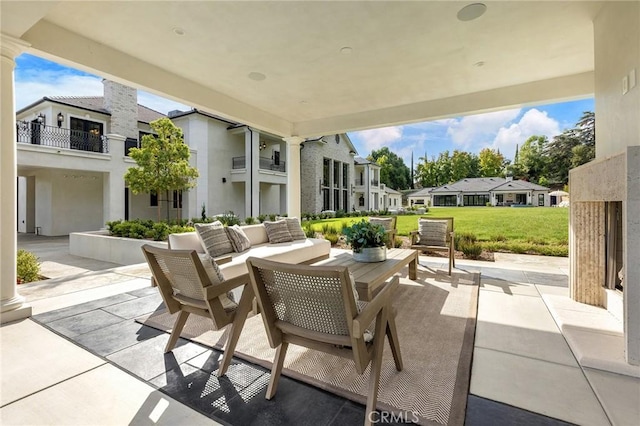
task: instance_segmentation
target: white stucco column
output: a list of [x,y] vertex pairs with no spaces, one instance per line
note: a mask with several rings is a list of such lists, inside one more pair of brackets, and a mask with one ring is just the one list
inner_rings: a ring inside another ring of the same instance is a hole
[[301,177],[300,160],[300,154],[301,144],[305,139],[297,136],[282,138],[287,144],[286,169],[287,167],[287,213],[289,217],[296,217],[300,218],[301,210],[301,188],[300,181]]
[[15,58],[29,46],[20,40],[0,34],[0,166],[0,197],[3,201],[0,205],[0,322],[4,323],[21,319],[31,316],[31,306],[25,303],[25,299],[18,294],[16,280],[16,269],[17,235],[16,229],[17,215],[17,204],[16,130],[14,88],[14,78]]
[[254,129],[248,129],[249,133],[250,147],[248,152],[246,161],[247,177],[245,192],[245,194],[249,193],[248,205],[250,206],[251,212],[250,216],[257,218],[260,214],[260,207],[261,203],[260,196],[260,182],[259,165],[260,155],[259,144],[260,132]]
[[[124,176],[128,167],[124,162],[111,161],[113,166],[110,172],[104,173],[103,182],[103,226],[106,226],[106,222],[115,220],[124,219],[125,215],[124,190],[125,187]],[[126,137],[116,134],[108,134],[107,136],[109,143],[109,152],[115,157],[124,152],[124,144]]]

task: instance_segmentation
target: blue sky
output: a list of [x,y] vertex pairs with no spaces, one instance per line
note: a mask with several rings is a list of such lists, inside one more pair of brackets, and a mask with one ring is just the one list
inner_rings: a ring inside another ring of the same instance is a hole
[[[476,153],[486,147],[497,149],[508,159],[513,159],[516,145],[521,145],[531,135],[545,135],[550,139],[575,125],[585,111],[594,111],[594,99],[590,98],[577,101],[506,110],[483,114],[418,123],[348,133],[360,156],[365,157],[372,151],[386,146],[405,160],[405,164],[409,166],[412,151],[416,162],[426,153],[429,158],[437,156],[441,151],[458,149]],[[16,59],[15,79],[16,83],[16,109],[20,109],[46,96],[101,96],[103,92],[100,77],[60,65],[29,54],[23,54]],[[144,92],[138,91],[138,103],[163,113],[176,109],[187,110],[188,106]]]

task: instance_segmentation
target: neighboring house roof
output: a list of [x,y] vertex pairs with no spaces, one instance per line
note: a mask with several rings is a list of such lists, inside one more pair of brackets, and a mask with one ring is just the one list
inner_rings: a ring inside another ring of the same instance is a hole
[[[349,137],[346,133],[338,134],[338,136],[339,136],[345,140],[348,148],[350,149],[350,153],[356,155],[357,151],[355,147]],[[320,137],[310,138],[307,139],[303,142],[310,142],[327,143],[326,136],[318,136]],[[331,138],[335,137],[332,134]]]
[[497,177],[492,177],[490,178],[465,178],[453,183],[448,184],[435,188],[431,191],[432,193],[449,192],[488,192],[497,186],[507,181],[503,178]]
[[391,188],[385,186],[385,192],[392,194],[395,194],[400,195],[402,194],[398,191]]
[[509,181],[500,177],[491,177],[489,178],[466,178],[453,183],[447,184],[437,188],[432,189],[430,193],[471,192],[482,192],[499,191],[536,190],[540,191],[548,190],[549,188],[529,182],[521,180],[513,180]]
[[514,181],[509,181],[502,184],[494,188],[493,187],[493,191],[520,190],[536,190],[540,191],[549,190],[549,188],[536,184],[527,181],[519,180],[512,180]]
[[229,120],[223,118],[214,114],[209,113],[195,108],[191,108],[193,109],[186,111],[174,110],[169,112],[168,117],[172,119],[186,116],[192,114],[198,114],[227,123],[230,125],[229,129],[241,127],[247,126],[246,125]]
[[431,195],[431,191],[435,188],[431,187],[426,187],[428,188],[423,188],[407,195],[407,197],[427,197]]
[[[52,96],[50,97],[44,97],[37,101],[18,111],[16,114],[20,114],[24,111],[34,107],[46,101],[59,104],[73,107],[104,114],[111,115],[104,107],[104,96]],[[159,112],[145,106],[138,104],[138,114],[137,121],[147,123],[166,116]]]
[[355,155],[354,160],[355,165],[369,165],[377,167],[381,167],[375,162],[373,162],[361,157]]

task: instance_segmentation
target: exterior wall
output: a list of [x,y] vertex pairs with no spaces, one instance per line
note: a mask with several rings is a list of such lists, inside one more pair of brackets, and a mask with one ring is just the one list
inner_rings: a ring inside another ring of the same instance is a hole
[[[603,236],[593,232],[591,228],[599,229],[601,216],[600,209],[592,210],[604,201],[622,201],[623,261],[625,269],[623,300],[623,312],[625,339],[625,356],[629,364],[640,365],[640,265],[637,261],[637,254],[640,249],[640,123],[640,90],[638,78],[640,67],[640,2],[607,2],[601,9],[594,22],[595,48],[595,101],[598,124],[596,128],[596,160],[570,171],[569,182],[571,190],[570,264],[570,285],[572,297],[578,300],[586,295],[604,292],[603,286],[604,266],[598,265],[591,279],[583,279],[583,271],[589,271],[594,260],[584,254],[591,246],[596,250],[597,262],[604,262],[604,257],[598,247],[604,243]],[[623,78],[628,80],[633,69],[636,74],[636,84],[623,94]],[[600,296],[584,301],[595,304],[604,303]],[[587,220],[586,227],[575,226]]]
[[111,113],[110,125],[109,129],[105,129],[105,133],[114,133],[131,138],[138,139],[138,126],[137,119],[138,115],[137,98],[137,91],[135,89],[107,79],[103,80],[104,90],[104,108]]
[[285,190],[283,186],[261,182],[260,185],[260,210],[261,214],[278,214],[278,215],[286,213],[285,206],[280,206],[280,189]]
[[[595,44],[595,98],[597,123],[596,130],[596,158],[603,158],[623,152],[627,146],[640,144],[640,67],[640,2],[611,2],[602,8],[594,22]],[[629,89],[628,93],[622,96],[622,79],[629,76],[630,72],[635,69],[636,75],[636,86]]]
[[[348,194],[348,206],[342,207],[342,194],[343,188],[341,180],[338,186],[341,192],[340,207],[346,211],[350,211],[357,207],[352,189],[355,181],[355,171],[352,150],[340,134],[340,142],[336,144],[335,135],[325,137],[320,141],[304,141],[304,148],[300,151],[301,171],[301,212],[318,213],[323,209],[323,200],[322,193],[319,188],[319,183],[323,177],[323,159],[327,158],[348,165],[348,182],[346,190]],[[338,210],[333,199],[333,185],[330,189],[331,205],[333,210]],[[339,174],[342,180],[342,169]],[[330,178],[334,178],[332,172]]]
[[428,195],[424,195],[426,196],[409,196],[407,197],[408,203],[409,206],[416,205],[424,206],[428,206],[432,205],[432,197]]
[[45,169],[34,173],[36,199],[35,226],[41,228],[41,234],[51,236],[66,235],[74,231],[83,231],[99,229],[104,227],[103,217],[102,180],[102,174],[84,171],[73,174],[63,170]]

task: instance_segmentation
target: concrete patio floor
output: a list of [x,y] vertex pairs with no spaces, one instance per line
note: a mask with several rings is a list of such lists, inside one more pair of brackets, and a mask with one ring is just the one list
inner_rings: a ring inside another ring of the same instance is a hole
[[[18,246],[33,251],[43,260],[43,275],[57,278],[19,287],[19,291],[32,305],[34,318],[4,325],[0,329],[0,361],[1,365],[0,424],[219,424],[255,424],[265,409],[262,405],[252,409],[261,411],[245,417],[226,418],[220,411],[207,417],[180,400],[180,394],[170,395],[157,389],[162,387],[162,371],[134,372],[133,360],[142,353],[150,353],[150,340],[156,347],[163,336],[142,336],[139,325],[131,328],[133,317],[141,314],[140,308],[157,306],[157,292],[149,287],[149,272],[145,265],[117,266],[68,255],[64,238],[20,236]],[[495,263],[457,260],[457,269],[481,271],[481,284],[466,425],[525,424],[640,425],[640,370],[619,363],[622,324],[605,310],[576,303],[569,299],[567,285],[568,261],[564,258],[496,254]],[[291,394],[319,401],[324,408],[317,414],[305,413],[308,424],[360,424],[364,407],[290,379],[287,386]],[[211,356],[185,342],[176,356],[182,364],[178,370],[201,368]],[[114,346],[103,354],[98,350],[90,352],[73,343],[75,339],[88,338],[98,332],[100,344]],[[295,419],[293,412],[300,411],[303,404],[296,399],[298,407],[278,406],[271,420]],[[54,333],[36,322],[56,322],[56,315],[69,320],[57,324],[66,327],[66,333]],[[421,256],[420,262],[431,268],[444,266],[439,258]],[[260,377],[267,373],[235,359],[235,365]],[[610,370],[626,373],[615,374],[593,366],[613,364]],[[240,398],[249,390],[232,383]],[[110,330],[107,312],[119,318]],[[584,327],[586,317],[593,319],[591,328]],[[582,319],[580,328],[575,327],[577,317]]]

